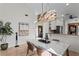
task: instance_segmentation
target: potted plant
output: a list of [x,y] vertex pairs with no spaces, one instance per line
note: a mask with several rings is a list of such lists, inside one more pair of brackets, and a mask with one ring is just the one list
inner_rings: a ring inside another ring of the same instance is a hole
[[7,36],[12,34],[13,32],[11,26],[10,27],[11,23],[10,22],[6,22],[4,25],[2,21],[0,21],[0,34],[1,38],[0,38],[2,43],[1,46],[1,50],[6,50],[8,47],[8,43],[6,42]]

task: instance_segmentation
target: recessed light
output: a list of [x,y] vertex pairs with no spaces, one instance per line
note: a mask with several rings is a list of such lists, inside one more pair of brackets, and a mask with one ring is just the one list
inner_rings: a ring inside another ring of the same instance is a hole
[[69,3],[66,3],[66,6],[69,6]]
[[37,23],[37,21],[34,21],[34,23]]
[[63,13],[61,16],[64,17]]
[[28,14],[25,14],[25,16],[28,16]]

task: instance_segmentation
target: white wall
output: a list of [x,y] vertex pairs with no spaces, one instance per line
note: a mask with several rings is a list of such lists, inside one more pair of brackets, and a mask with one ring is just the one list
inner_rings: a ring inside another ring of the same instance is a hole
[[[26,37],[22,36],[24,37],[20,36],[19,39],[19,44],[26,43],[26,40],[33,39],[35,39],[35,32],[36,34],[35,30],[36,32],[34,21],[37,19],[33,17],[35,17],[33,10],[29,9],[31,8],[31,5],[27,6],[29,4],[0,4],[0,20],[4,22],[4,23],[8,21],[11,22],[11,27],[13,28],[13,32],[14,32],[11,37],[10,35],[7,39],[8,44],[9,42],[9,47],[15,46],[15,32],[18,32],[18,23],[21,22],[28,23],[29,25],[29,36],[24,36]],[[29,16],[26,17],[25,14],[27,13]],[[39,3],[38,6],[40,6]],[[33,6],[35,6],[34,4]],[[38,8],[37,7],[37,9],[38,9]]]

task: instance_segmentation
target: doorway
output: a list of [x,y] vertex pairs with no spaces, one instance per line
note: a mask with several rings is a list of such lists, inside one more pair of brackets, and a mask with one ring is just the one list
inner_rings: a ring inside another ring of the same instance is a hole
[[77,35],[77,29],[78,29],[76,24],[68,24],[68,34],[75,35]]
[[43,38],[43,26],[39,25],[38,28],[38,37]]

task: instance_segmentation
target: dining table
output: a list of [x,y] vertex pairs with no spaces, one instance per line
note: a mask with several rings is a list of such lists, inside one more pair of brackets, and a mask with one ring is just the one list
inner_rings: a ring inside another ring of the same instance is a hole
[[[67,56],[69,56],[69,48],[70,44],[65,41],[65,42],[53,40],[49,40],[50,42],[51,43],[46,43],[38,41],[41,39],[30,39],[26,41],[32,42],[34,45],[44,48],[46,50],[51,52],[52,53],[56,54],[58,56],[62,56],[66,53]],[[43,40],[43,39],[42,38],[42,40]]]

